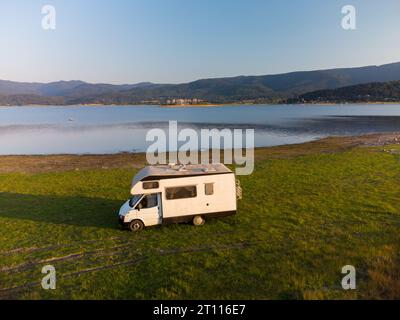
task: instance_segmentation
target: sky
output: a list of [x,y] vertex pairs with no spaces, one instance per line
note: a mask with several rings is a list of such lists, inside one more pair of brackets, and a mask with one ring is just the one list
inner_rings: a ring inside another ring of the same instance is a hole
[[[81,80],[94,83],[134,83],[146,81],[161,83],[180,83],[199,79],[231,76],[272,74],[296,71],[383,64],[400,61],[400,0],[394,0],[236,0],[23,0],[0,0],[0,79],[29,82],[48,82],[62,80]],[[342,8],[346,5],[353,5],[356,10],[356,30],[343,30],[342,25]],[[52,5],[56,10],[56,30],[43,30],[42,24],[43,15],[41,11],[44,5]]]

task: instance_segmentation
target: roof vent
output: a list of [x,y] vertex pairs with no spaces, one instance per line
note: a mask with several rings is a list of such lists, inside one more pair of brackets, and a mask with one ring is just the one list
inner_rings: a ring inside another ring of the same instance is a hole
[[187,171],[186,168],[186,166],[182,164],[182,165],[179,166],[178,171]]
[[169,165],[168,163],[168,168],[176,171],[187,171],[186,166],[183,164],[170,163]]

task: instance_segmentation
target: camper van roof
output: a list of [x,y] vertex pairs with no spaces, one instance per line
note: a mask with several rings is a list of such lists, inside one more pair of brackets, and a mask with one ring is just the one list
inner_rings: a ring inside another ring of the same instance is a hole
[[157,180],[165,178],[180,177],[186,176],[203,175],[207,175],[229,173],[233,172],[224,165],[219,163],[220,164],[212,164],[180,165],[175,164],[165,165],[149,166],[142,169],[134,178],[132,182],[132,186],[141,181],[146,180]]

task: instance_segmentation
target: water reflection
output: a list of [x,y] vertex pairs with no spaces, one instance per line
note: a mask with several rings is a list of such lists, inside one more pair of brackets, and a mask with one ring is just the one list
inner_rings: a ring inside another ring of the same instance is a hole
[[145,151],[149,143],[144,140],[149,129],[156,128],[168,130],[168,120],[178,120],[181,128],[188,127],[198,131],[202,129],[212,129],[237,128],[242,129],[255,128],[255,146],[269,146],[304,142],[331,135],[357,135],[367,133],[400,131],[400,105],[386,105],[306,106],[239,106],[211,108],[171,109],[150,106],[102,107],[23,107],[0,108],[0,154],[41,154],[138,152]]

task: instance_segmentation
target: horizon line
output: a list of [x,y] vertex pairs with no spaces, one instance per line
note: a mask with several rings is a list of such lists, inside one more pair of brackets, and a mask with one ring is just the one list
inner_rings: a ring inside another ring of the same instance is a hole
[[311,72],[326,71],[330,70],[343,69],[354,69],[368,67],[379,67],[387,65],[396,64],[400,64],[400,59],[395,61],[385,63],[354,66],[329,67],[304,70],[286,71],[286,72],[266,74],[254,74],[226,76],[208,77],[200,78],[184,82],[171,82],[165,83],[149,81],[129,82],[124,83],[104,82],[95,82],[87,81],[79,79],[73,79],[67,80],[63,79],[46,82],[32,81],[21,81],[6,79],[0,79],[0,81],[9,82],[19,83],[34,84],[43,84],[43,85],[62,82],[81,82],[86,84],[97,85],[113,85],[118,86],[143,84],[147,83],[157,85],[178,85],[192,83],[197,81],[206,80],[228,79],[231,78],[248,77],[271,76],[293,74],[291,73]]

